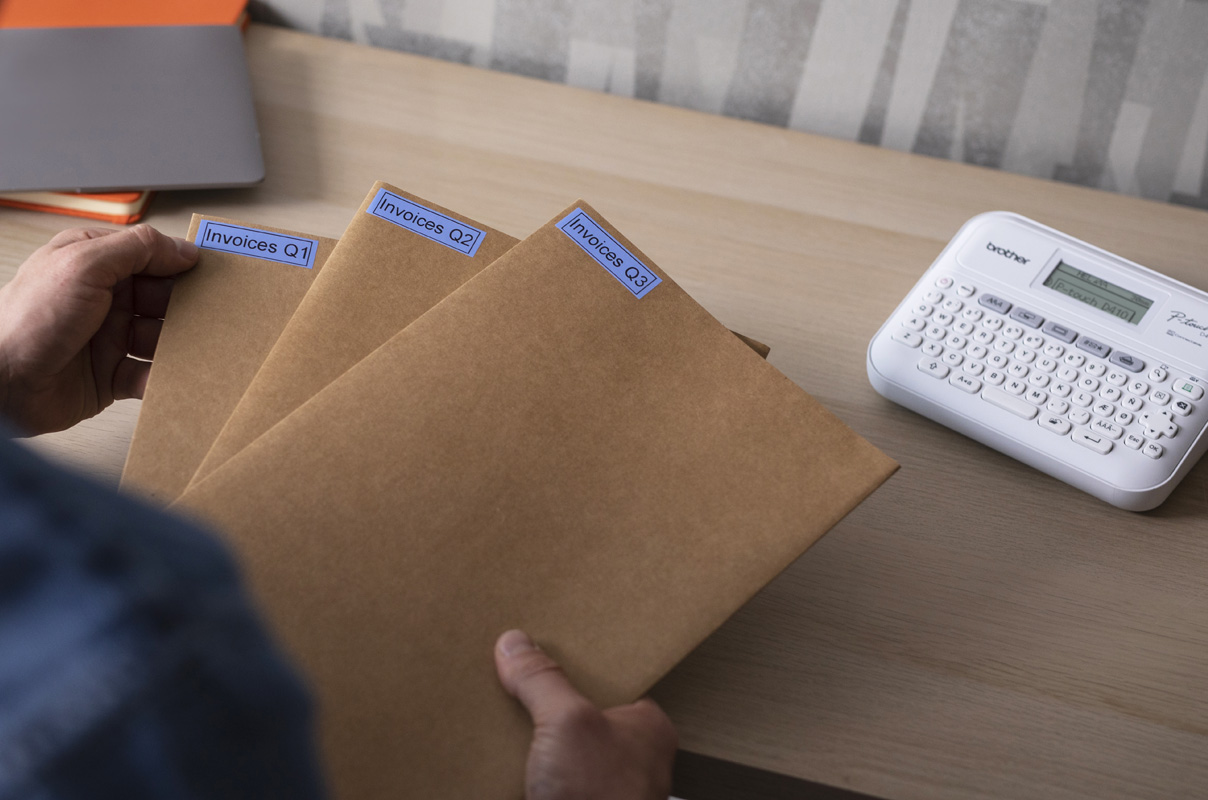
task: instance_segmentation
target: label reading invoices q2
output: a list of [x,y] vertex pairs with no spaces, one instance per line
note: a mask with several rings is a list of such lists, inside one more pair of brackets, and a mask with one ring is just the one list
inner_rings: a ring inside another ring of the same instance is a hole
[[560,229],[638,298],[642,298],[662,282],[661,278],[639,260],[584,212],[577,208],[555,226]]
[[199,227],[195,243],[202,248],[257,258],[310,269],[314,265],[318,244],[316,240],[203,219]]
[[397,225],[468,256],[474,257],[485,235],[483,231],[460,222],[450,217],[403,198],[384,189],[380,189],[368,208],[368,213],[379,218]]

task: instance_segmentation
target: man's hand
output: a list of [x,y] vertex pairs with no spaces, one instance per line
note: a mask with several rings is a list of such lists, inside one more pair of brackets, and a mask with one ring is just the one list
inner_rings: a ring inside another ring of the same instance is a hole
[[196,245],[164,235],[144,224],[124,230],[77,228],[60,233],[26,260],[12,281],[0,289],[0,412],[24,434],[32,435],[65,429],[100,412],[115,400],[142,397],[151,365],[147,361],[155,350],[174,275],[190,268],[198,260]]
[[514,630],[503,634],[497,642],[495,652],[497,670],[505,689],[524,705],[532,717],[535,729],[526,769],[526,798],[535,800],[667,800],[671,787],[673,757],[677,747],[677,735],[670,721],[652,700],[644,699],[632,704],[601,711],[573,688],[557,664],[523,632]]

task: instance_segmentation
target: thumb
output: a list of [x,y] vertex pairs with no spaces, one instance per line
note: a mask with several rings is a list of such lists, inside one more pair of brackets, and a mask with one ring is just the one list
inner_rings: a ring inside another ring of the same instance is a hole
[[591,703],[573,687],[557,663],[534,643],[524,631],[512,630],[503,634],[496,643],[495,656],[497,671],[504,688],[526,707],[535,725],[539,727],[563,714]]
[[194,265],[198,256],[198,247],[191,242],[167,236],[149,225],[142,224],[120,231],[106,232],[94,229],[81,229],[78,238],[63,237],[56,249],[67,257],[66,264],[76,280],[85,285],[109,289],[132,275],[169,276],[185,271]]

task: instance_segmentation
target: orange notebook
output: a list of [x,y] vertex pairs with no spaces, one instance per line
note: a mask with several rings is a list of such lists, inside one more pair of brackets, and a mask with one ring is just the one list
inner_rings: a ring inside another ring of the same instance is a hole
[[129,224],[138,221],[144,214],[153,196],[153,192],[141,191],[95,194],[45,191],[39,192],[0,193],[0,205],[17,208],[100,220],[117,224]]
[[243,21],[247,0],[0,0],[0,28],[30,28],[189,25],[211,25],[238,24]]

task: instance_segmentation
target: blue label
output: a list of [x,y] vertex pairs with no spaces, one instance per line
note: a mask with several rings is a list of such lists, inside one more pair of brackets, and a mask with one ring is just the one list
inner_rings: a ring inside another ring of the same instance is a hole
[[483,231],[401,197],[381,188],[368,208],[369,214],[397,225],[468,256],[474,258],[485,235]]
[[315,240],[203,219],[199,227],[195,243],[202,248],[257,258],[310,269],[314,264],[319,242]]
[[639,299],[643,297],[662,282],[660,277],[645,265],[580,209],[576,208],[555,226],[561,230],[610,273]]

